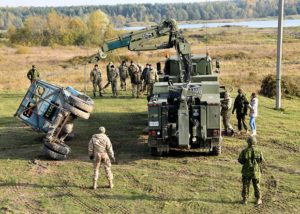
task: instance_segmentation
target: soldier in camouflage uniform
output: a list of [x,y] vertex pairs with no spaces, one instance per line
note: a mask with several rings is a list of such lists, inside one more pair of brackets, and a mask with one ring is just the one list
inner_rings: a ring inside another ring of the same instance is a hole
[[[144,92],[146,90],[147,86],[147,74],[150,70],[150,65],[147,63],[145,68],[143,69],[141,77],[141,80],[143,83],[142,91]],[[148,88],[147,90],[147,96],[148,94]]]
[[238,89],[238,94],[235,100],[232,112],[233,115],[236,109],[236,117],[238,121],[238,127],[239,133],[241,132],[242,128],[242,123],[243,125],[243,126],[246,131],[246,133],[248,133],[248,129],[246,124],[245,122],[245,118],[247,114],[248,105],[249,103],[246,97],[241,88]]
[[128,66],[127,66],[125,61],[123,61],[119,68],[120,80],[121,83],[120,84],[121,89],[125,91],[126,91],[126,79],[127,79],[129,75],[128,74]]
[[264,161],[263,154],[256,148],[256,144],[257,142],[255,137],[251,136],[247,138],[248,147],[241,152],[238,159],[239,163],[243,165],[242,170],[242,181],[243,185],[242,192],[243,204],[246,204],[249,194],[249,189],[251,181],[252,181],[254,189],[256,199],[258,200],[256,202],[258,205],[263,203],[262,202],[260,191],[261,169],[261,165]]
[[225,93],[224,100],[221,101],[221,112],[223,124],[225,130],[225,134],[227,135],[231,135],[235,132],[234,131],[231,124],[230,123],[230,119],[231,113],[230,111],[232,107],[232,100],[230,96],[229,92],[226,91]]
[[96,190],[97,188],[97,182],[99,175],[99,169],[101,165],[102,164],[103,164],[105,172],[105,174],[108,180],[109,184],[109,188],[113,188],[113,175],[111,171],[111,164],[110,157],[114,162],[115,160],[114,154],[111,142],[107,135],[105,133],[105,128],[103,127],[99,127],[100,133],[98,134],[94,134],[89,142],[88,149],[88,154],[90,159],[94,161],[94,170],[93,185],[93,189]]
[[132,97],[135,98],[139,98],[140,93],[141,77],[141,70],[142,68],[138,66],[135,67],[137,68],[132,69],[131,75],[132,91]]
[[113,62],[109,62],[106,66],[107,81],[108,81],[103,88],[103,89],[107,88],[110,84],[109,77],[109,71],[112,64],[113,66]]
[[111,84],[112,88],[112,91],[113,97],[117,97],[118,96],[118,92],[117,81],[119,76],[119,72],[117,68],[112,64],[109,70],[108,79],[108,80]]
[[158,75],[156,70],[151,67],[151,63],[150,65],[150,69],[148,73],[147,74],[147,85],[150,95],[153,94],[153,89],[154,83],[158,81]]
[[97,65],[96,63],[94,67],[92,71],[91,69],[90,75],[90,79],[93,84],[93,94],[95,98],[96,96],[97,86],[99,90],[99,95],[102,96],[102,76],[101,71],[98,67],[98,63]]
[[27,77],[30,81],[31,83],[38,79],[39,79],[40,75],[38,70],[37,70],[35,65],[32,65],[32,68],[28,71],[27,76]]

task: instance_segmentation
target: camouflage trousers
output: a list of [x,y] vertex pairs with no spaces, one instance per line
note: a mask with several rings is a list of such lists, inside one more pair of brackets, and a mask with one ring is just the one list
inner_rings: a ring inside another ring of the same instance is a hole
[[260,179],[256,179],[252,177],[250,177],[242,176],[242,181],[243,185],[242,190],[242,198],[246,200],[248,199],[249,195],[249,190],[251,182],[252,181],[253,186],[254,190],[254,194],[257,199],[259,199],[261,197],[260,192]]
[[117,97],[118,96],[118,92],[117,81],[112,81],[111,84],[113,97]]
[[96,94],[98,88],[98,90],[100,95],[101,95],[102,89],[102,81],[95,81],[97,82],[93,82],[93,93]]
[[[151,83],[147,84],[147,91],[149,91],[150,95],[154,93],[153,92],[154,83]],[[148,94],[148,93],[147,92],[147,94]]]
[[140,94],[140,84],[132,84],[132,97],[138,98]]
[[126,91],[126,78],[120,78],[120,85],[121,89]]
[[227,114],[223,114],[222,116],[222,120],[225,131],[230,130],[232,130],[233,129],[231,124],[230,123],[230,116]]
[[108,181],[111,182],[113,179],[113,175],[111,171],[111,163],[107,153],[97,153],[94,158],[94,176],[93,181],[96,183],[99,177],[99,171],[101,164],[104,166],[105,174]]

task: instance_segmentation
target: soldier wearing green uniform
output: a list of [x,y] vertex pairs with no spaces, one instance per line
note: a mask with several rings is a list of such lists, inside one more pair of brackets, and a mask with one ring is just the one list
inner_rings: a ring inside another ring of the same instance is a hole
[[231,113],[230,111],[232,107],[232,100],[230,96],[229,92],[226,91],[225,93],[224,100],[221,101],[221,112],[223,124],[225,130],[225,134],[227,135],[231,135],[235,132],[234,131],[231,124],[230,123],[230,119]]
[[104,89],[108,87],[111,83],[109,81],[109,71],[112,64],[113,66],[113,62],[109,62],[106,66],[107,81],[108,81],[103,88]]
[[32,68],[28,71],[27,76],[27,77],[30,81],[31,83],[38,79],[39,79],[40,75],[38,70],[37,70],[35,65],[32,65]]
[[243,182],[242,192],[243,204],[246,204],[249,194],[249,189],[251,181],[253,185],[256,199],[257,199],[256,203],[259,204],[257,205],[262,204],[261,194],[260,192],[261,170],[261,165],[264,161],[263,155],[262,152],[257,149],[256,146],[257,141],[255,137],[251,136],[247,139],[248,146],[246,149],[242,150],[242,151],[238,159],[239,163],[243,165],[242,170],[242,184]]
[[248,132],[248,128],[245,122],[245,118],[247,114],[248,105],[249,103],[246,97],[241,88],[238,89],[238,94],[235,100],[232,112],[233,115],[236,109],[236,117],[238,121],[238,127],[239,133],[241,132],[242,128],[242,123],[243,125],[243,126],[246,131],[247,134]]
[[147,74],[150,70],[150,65],[147,63],[145,68],[143,69],[141,77],[141,81],[143,82],[142,91],[144,92],[147,88],[147,94],[148,96],[147,81]]
[[119,72],[117,68],[112,64],[110,67],[108,75],[108,80],[111,84],[113,97],[118,97],[118,89],[117,85],[119,74]]
[[94,67],[92,71],[91,69],[90,75],[90,79],[93,84],[93,94],[95,98],[96,96],[97,87],[99,90],[99,95],[102,96],[102,77],[101,70],[99,69],[97,64],[96,63]]
[[111,141],[105,133],[105,128],[103,127],[99,127],[100,133],[98,134],[94,134],[89,142],[88,149],[88,154],[90,159],[94,161],[94,170],[93,185],[93,189],[96,190],[97,188],[97,182],[99,175],[99,169],[101,164],[103,164],[105,172],[105,174],[109,183],[109,188],[113,188],[113,175],[111,169],[111,163],[110,158],[114,161],[116,160],[115,159]]
[[121,89],[125,91],[126,91],[126,79],[127,79],[129,75],[128,74],[128,66],[127,66],[125,61],[123,61],[119,68],[120,80],[121,83],[120,84]]
[[151,63],[150,65],[150,69],[147,74],[147,85],[150,95],[153,94],[153,89],[154,83],[158,81],[158,75],[156,70],[151,67]]
[[131,76],[132,90],[132,97],[135,98],[139,98],[140,93],[141,79],[141,74],[142,76],[141,70],[142,68],[138,66],[136,68],[138,69],[133,69],[132,72]]

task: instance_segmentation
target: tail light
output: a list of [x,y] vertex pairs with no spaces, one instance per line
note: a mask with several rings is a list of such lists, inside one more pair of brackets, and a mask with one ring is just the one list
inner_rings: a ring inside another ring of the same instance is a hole
[[215,137],[220,135],[220,130],[218,129],[214,129],[212,133],[212,136]]
[[160,136],[161,135],[161,131],[157,130],[159,131],[155,131],[153,130],[148,132],[149,136]]

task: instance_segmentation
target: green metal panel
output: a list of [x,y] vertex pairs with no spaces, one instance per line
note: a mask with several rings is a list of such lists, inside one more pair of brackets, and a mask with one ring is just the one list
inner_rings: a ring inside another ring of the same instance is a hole
[[206,124],[207,118],[206,107],[205,105],[201,105],[200,108],[200,135],[203,140],[206,140],[207,136],[207,128]]
[[208,105],[207,108],[207,128],[210,129],[220,129],[220,106],[218,105]]

